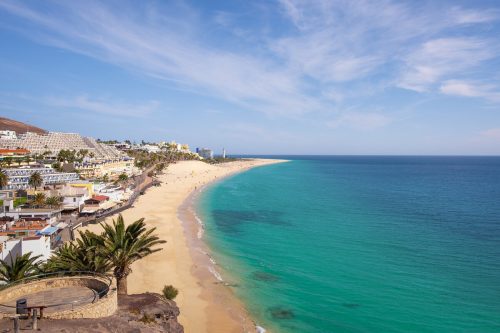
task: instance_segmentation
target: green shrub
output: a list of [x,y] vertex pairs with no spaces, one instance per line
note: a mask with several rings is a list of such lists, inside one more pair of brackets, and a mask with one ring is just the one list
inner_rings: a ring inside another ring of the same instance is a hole
[[169,300],[173,300],[178,294],[178,290],[174,287],[171,285],[167,285],[169,286],[164,286],[162,293],[163,293],[163,297]]

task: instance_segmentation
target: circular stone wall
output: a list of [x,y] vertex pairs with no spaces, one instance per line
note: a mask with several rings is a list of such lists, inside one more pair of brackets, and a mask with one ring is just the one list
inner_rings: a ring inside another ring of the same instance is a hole
[[[39,306],[43,305],[48,306],[44,313],[44,317],[55,319],[94,318],[106,317],[114,314],[117,309],[117,297],[116,286],[113,279],[111,280],[106,277],[92,276],[71,276],[67,277],[61,277],[47,278],[19,284],[15,284],[0,291],[0,304],[13,306],[15,307],[15,301],[20,298],[29,298],[30,295],[38,294],[52,290],[67,290],[76,289],[94,291],[95,298],[92,294],[84,297],[85,301],[72,296],[71,293],[61,293],[60,299],[52,300],[47,304],[28,304],[28,306],[36,305]],[[0,305],[0,318],[12,316],[15,312],[15,308],[3,306]],[[69,308],[58,311],[49,311],[53,306],[54,310],[58,304],[69,304]],[[97,296],[101,293],[101,297]]]

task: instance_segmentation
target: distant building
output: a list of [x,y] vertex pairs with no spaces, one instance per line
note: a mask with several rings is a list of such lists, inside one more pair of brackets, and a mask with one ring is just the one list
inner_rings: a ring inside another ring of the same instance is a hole
[[30,154],[30,151],[26,149],[0,149],[0,160],[4,159],[7,157],[16,158],[21,158],[26,156]]
[[110,180],[114,180],[118,179],[119,175],[124,173],[128,176],[132,176],[140,173],[140,170],[134,166],[134,159],[132,158],[126,157],[121,159],[107,160],[103,160],[92,162],[87,162],[79,163],[75,165],[81,177],[85,179],[90,179],[99,178],[108,175]]
[[222,158],[225,159],[226,157],[226,152],[225,148],[223,148],[222,153]]
[[196,154],[197,152],[199,156],[205,159],[213,159],[213,152],[211,149],[203,148],[196,148]]
[[17,139],[17,136],[15,131],[7,130],[1,130],[0,133],[0,139]]
[[140,146],[140,149],[148,152],[149,153],[158,153],[160,151],[160,147],[157,145],[145,144]]
[[[27,132],[16,136],[8,135],[2,136],[0,133],[0,148],[9,149],[23,148],[28,150],[33,154],[43,154],[47,152],[48,156],[56,157],[61,150],[76,150],[74,151],[84,150],[88,151],[89,155],[92,154],[93,158],[100,159],[114,159],[124,157],[123,153],[113,146],[98,142],[94,139],[89,137],[84,137],[76,133],[50,132],[46,134],[39,134],[31,132]],[[0,131],[1,133],[10,131]]]
[[63,173],[55,171],[53,168],[13,168],[11,169],[5,169],[4,172],[8,178],[8,184],[4,189],[25,189],[29,188],[29,178],[33,173],[38,172],[41,176],[43,180],[44,185],[60,184],[79,180],[80,176],[76,173]]

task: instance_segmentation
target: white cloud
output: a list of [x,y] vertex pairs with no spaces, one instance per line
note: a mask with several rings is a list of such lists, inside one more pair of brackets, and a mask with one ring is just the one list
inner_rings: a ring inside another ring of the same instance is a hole
[[[161,7],[161,11],[152,5],[136,5],[132,10],[127,2],[120,3],[120,11],[105,2],[84,1],[44,2],[51,10],[37,10],[28,3],[5,0],[0,2],[0,8],[29,22],[31,26],[25,33],[40,42],[98,59],[131,71],[163,80],[170,86],[230,102],[239,107],[271,114],[298,116],[308,112],[331,112],[333,103],[348,103],[359,96],[365,97],[367,91],[378,91],[377,87],[391,85],[423,92],[438,88],[445,80],[453,80],[498,55],[497,40],[477,36],[461,37],[449,37],[449,33],[466,25],[488,23],[498,19],[497,11],[487,10],[466,10],[460,7],[446,8],[441,11],[415,3],[396,3],[392,1],[328,1],[279,0],[280,12],[292,23],[290,32],[278,25],[279,34],[266,34],[256,28],[253,34],[261,34],[241,49],[230,43],[210,43],[207,39],[207,27],[240,31],[238,20],[229,12],[214,12],[212,20],[201,19],[196,10],[175,2],[181,8]],[[351,82],[364,87],[363,91],[349,91]],[[87,103],[87,107],[99,108]],[[37,25],[36,33],[32,26]]]
[[478,65],[484,61],[496,57],[495,51],[496,47],[494,41],[486,39],[474,38],[440,38],[427,41],[412,53],[405,58],[406,68],[399,81],[399,86],[408,89],[414,90],[419,92],[428,90],[437,82],[446,77],[456,75],[463,75],[463,71],[468,70]]
[[480,97],[488,99],[494,101],[500,101],[500,92],[497,86],[478,83],[464,81],[458,80],[447,80],[441,85],[440,90],[443,94],[467,97]]

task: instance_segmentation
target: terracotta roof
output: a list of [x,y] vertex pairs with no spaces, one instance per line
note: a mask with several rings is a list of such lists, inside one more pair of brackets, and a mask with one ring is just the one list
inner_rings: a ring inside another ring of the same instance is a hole
[[26,149],[22,149],[20,148],[18,149],[0,149],[0,155],[11,154],[29,154],[30,152],[30,151]]
[[109,197],[108,196],[100,195],[95,195],[91,198],[99,201],[105,201],[109,200]]

